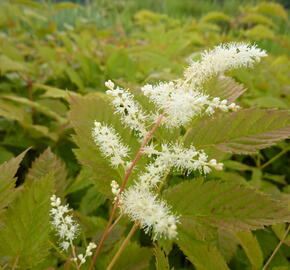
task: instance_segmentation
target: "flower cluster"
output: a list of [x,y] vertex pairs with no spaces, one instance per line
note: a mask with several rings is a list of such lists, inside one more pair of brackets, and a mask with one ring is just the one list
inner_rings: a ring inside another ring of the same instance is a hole
[[120,137],[117,135],[113,128],[103,125],[99,122],[95,121],[93,130],[92,132],[93,138],[95,142],[99,147],[102,154],[106,157],[110,159],[111,164],[113,167],[117,167],[121,164],[124,168],[126,165],[125,158],[127,157],[129,152],[129,148],[121,143]]
[[73,219],[72,215],[68,214],[70,210],[67,205],[61,205],[61,201],[60,198],[56,197],[56,195],[52,195],[50,199],[51,199],[51,205],[52,207],[50,211],[50,214],[52,218],[52,225],[56,231],[57,234],[61,240],[60,245],[61,248],[66,251],[68,249],[72,242],[77,236],[79,228],[79,226]]
[[176,237],[177,233],[177,223],[179,223],[178,217],[171,214],[169,208],[165,202],[159,199],[152,193],[148,190],[144,190],[141,186],[135,185],[129,188],[121,195],[120,202],[121,207],[122,211],[130,217],[133,221],[139,220],[141,227],[145,230],[146,234],[152,230],[154,234],[154,239],[161,235],[170,239]]
[[168,127],[177,127],[185,124],[189,122],[193,117],[202,113],[202,112],[209,115],[213,114],[216,109],[224,111],[235,111],[240,108],[234,103],[228,104],[228,100],[221,100],[217,97],[213,98],[208,95],[202,93],[198,91],[188,91],[187,86],[181,86],[176,82],[170,82],[168,83],[160,83],[155,86],[148,84],[141,88],[142,92],[156,105],[161,109],[166,112],[166,122],[165,122]]
[[76,258],[72,259],[76,262],[79,260],[78,266],[80,267],[80,266],[86,262],[87,257],[89,257],[93,255],[92,250],[96,248],[98,246],[94,243],[92,242],[90,243],[89,243],[86,249],[85,255],[81,254],[79,254]]
[[83,264],[86,262],[87,257],[92,256],[92,250],[98,246],[92,242],[87,246],[85,255],[81,254],[80,253],[77,257],[75,253],[75,248],[73,244],[73,241],[77,236],[79,230],[79,226],[73,219],[72,215],[68,214],[70,210],[67,205],[61,205],[61,199],[55,196],[57,195],[52,195],[50,199],[51,199],[51,207],[50,214],[52,218],[52,225],[60,239],[61,239],[60,246],[62,250],[67,251],[70,246],[73,251],[73,260],[79,268]]
[[[237,111],[240,107],[234,103],[230,103],[217,97],[208,96],[203,89],[203,84],[212,77],[231,69],[250,66],[255,62],[259,62],[261,58],[267,55],[265,51],[261,50],[254,45],[250,45],[243,43],[230,43],[217,46],[212,50],[203,52],[200,61],[192,62],[189,67],[185,70],[183,78],[169,82],[161,82],[155,85],[147,84],[141,88],[142,93],[155,105],[156,110],[144,113],[140,104],[136,102],[130,92],[116,87],[112,81],[107,81],[106,85],[109,89],[106,93],[110,96],[115,112],[120,115],[123,124],[132,129],[138,135],[139,139],[144,139],[149,133],[146,127],[155,124],[157,119],[162,119],[161,124],[165,124],[169,128],[185,126],[196,116],[211,115],[217,110],[224,112]],[[128,215],[134,221],[138,220],[146,232],[152,231],[155,239],[161,235],[173,239],[177,234],[178,216],[172,214],[168,205],[162,200],[158,199],[153,190],[171,168],[187,173],[195,171],[205,174],[209,173],[212,169],[222,170],[223,164],[214,159],[209,159],[204,150],[198,150],[193,146],[185,148],[179,143],[172,144],[160,141],[161,151],[156,150],[152,145],[143,147],[140,151],[155,159],[145,167],[145,171],[138,178],[134,185],[120,193],[120,188],[116,181],[111,182],[112,193],[117,197],[122,212]],[[111,163],[114,167],[121,165],[125,168],[126,164],[125,159],[128,155],[128,147],[121,144],[120,139],[111,128],[96,122],[93,131],[93,138],[104,156],[110,159]]]
[[110,89],[105,92],[112,98],[112,103],[115,109],[115,112],[120,115],[124,124],[136,132],[140,138],[144,138],[147,133],[146,126],[145,122],[148,117],[142,110],[141,106],[133,99],[133,95],[129,92],[120,88],[114,88],[115,86],[112,81],[108,81],[104,84]]
[[256,45],[250,45],[246,43],[237,43],[233,42],[233,43],[222,44],[217,46],[212,50],[204,52],[201,57],[201,61],[192,62],[190,66],[185,70],[184,75],[186,82],[189,83],[192,88],[200,87],[204,81],[218,73],[220,73],[236,68],[252,66],[254,62],[259,62],[261,58],[267,56],[267,53],[263,50],[259,49]]
[[144,152],[148,154],[149,156],[153,155],[157,155],[156,159],[146,167],[146,171],[139,178],[140,183],[145,187],[150,188],[156,186],[156,184],[160,182],[162,177],[169,169],[173,167],[180,171],[188,173],[198,170],[201,174],[202,173],[206,174],[210,172],[212,168],[218,170],[222,170],[223,164],[218,162],[214,159],[208,160],[208,157],[204,151],[198,150],[193,146],[186,148],[177,143],[172,145],[164,144],[162,146],[162,150],[160,151],[155,150],[152,146],[144,148]]

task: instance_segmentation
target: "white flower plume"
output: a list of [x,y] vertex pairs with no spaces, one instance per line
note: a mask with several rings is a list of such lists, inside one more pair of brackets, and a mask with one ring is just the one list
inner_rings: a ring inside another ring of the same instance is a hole
[[188,174],[193,171],[197,170],[201,173],[206,174],[211,172],[212,168],[218,170],[222,170],[223,164],[218,162],[214,159],[209,160],[205,152],[201,150],[197,150],[194,146],[190,146],[189,148],[185,148],[179,144],[174,144],[170,145],[166,144],[162,144],[162,151],[157,151],[151,147],[145,148],[143,151],[149,155],[157,155],[156,159],[146,167],[146,171],[139,178],[139,183],[145,188],[150,188],[156,186],[156,184],[160,182],[162,178],[170,169],[170,168],[174,168],[182,172],[186,172]]
[[154,240],[161,236],[171,239],[177,237],[177,223],[179,223],[179,218],[171,213],[169,208],[165,202],[159,199],[152,193],[148,190],[145,190],[137,185],[129,188],[122,193],[120,200],[121,208],[123,212],[128,215],[131,219],[135,221],[139,221],[142,228],[148,233],[152,230],[154,236]]
[[179,85],[175,82],[170,82],[168,83],[161,83],[154,86],[148,84],[141,88],[145,96],[146,96],[155,104],[161,109],[166,112],[165,122],[168,127],[177,127],[185,124],[189,122],[194,116],[204,113],[210,115],[214,113],[216,109],[224,111],[236,111],[239,107],[234,103],[228,104],[227,100],[220,100],[220,98],[213,98],[208,95],[202,93],[197,91],[189,91],[186,85],[182,86]]
[[200,61],[192,62],[192,64],[185,70],[184,75],[186,82],[188,82],[192,88],[198,87],[206,80],[216,74],[222,72],[236,68],[252,66],[255,62],[259,62],[261,58],[267,56],[267,53],[263,50],[259,49],[256,45],[252,45],[245,43],[234,43],[221,44],[217,46],[213,50],[205,51],[202,55]]
[[97,121],[94,122],[94,127],[92,131],[92,135],[95,142],[100,149],[101,152],[103,156],[110,159],[111,164],[113,167],[117,167],[121,164],[124,168],[126,166],[126,162],[125,159],[128,155],[129,151],[129,147],[121,143],[121,139],[120,138],[112,127],[107,127],[109,126],[103,125]]
[[143,111],[140,104],[135,101],[132,94],[129,92],[120,88],[114,88],[115,86],[112,81],[108,81],[104,84],[110,89],[105,92],[112,98],[112,103],[115,109],[115,112],[120,115],[122,120],[124,124],[136,132],[140,138],[144,138],[147,134],[146,125],[146,120],[148,117]]
[[52,219],[51,223],[57,234],[61,240],[60,246],[63,250],[67,250],[71,244],[72,242],[77,236],[79,230],[79,226],[73,219],[72,215],[68,214],[70,210],[67,205],[61,205],[61,201],[60,198],[56,197],[56,195],[52,195],[50,199],[51,199],[51,205],[52,207],[50,211],[50,215]]
[[[61,241],[60,246],[62,250],[67,251],[70,246],[75,252],[75,248],[72,241],[76,238],[79,231],[79,226],[73,219],[72,215],[68,214],[71,210],[68,207],[68,205],[61,205],[61,199],[55,195],[52,195],[50,199],[51,201],[51,206],[50,215],[52,219],[51,223]],[[90,242],[86,249],[85,255],[81,254],[80,253],[77,257],[74,251],[72,260],[76,263],[76,265],[79,267],[86,262],[87,257],[92,256],[92,250],[98,246],[94,243]]]

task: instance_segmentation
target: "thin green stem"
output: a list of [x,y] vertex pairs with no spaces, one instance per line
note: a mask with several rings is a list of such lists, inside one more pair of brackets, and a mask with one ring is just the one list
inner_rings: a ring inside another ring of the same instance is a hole
[[272,158],[268,161],[259,167],[261,169],[263,169],[269,165],[281,156],[290,150],[290,147],[289,147],[287,148],[286,148]]
[[120,220],[122,218],[123,214],[120,214],[119,216],[114,222],[109,229],[109,232],[115,227]]
[[70,244],[73,256],[73,260],[77,269],[78,270],[80,269],[80,267],[77,261],[77,257],[74,245],[73,246],[72,240],[70,240]]
[[17,267],[19,260],[19,254],[15,259],[15,260],[11,269],[11,270],[15,270]]
[[[70,261],[70,258],[66,256],[66,255],[61,252],[61,251],[52,241],[48,240],[48,242],[56,251],[62,258],[62,259],[66,261]],[[72,261],[71,264],[73,264]]]
[[285,240],[290,230],[290,224],[288,224],[287,230],[285,232],[283,236],[278,244],[271,255],[262,269],[262,270],[266,270],[268,266],[278,251],[281,246]]
[[122,253],[127,244],[135,232],[138,228],[140,224],[139,220],[138,222],[137,220],[132,227],[126,238],[122,243],[117,252],[114,256],[108,267],[107,266],[106,270],[111,270],[114,265]]

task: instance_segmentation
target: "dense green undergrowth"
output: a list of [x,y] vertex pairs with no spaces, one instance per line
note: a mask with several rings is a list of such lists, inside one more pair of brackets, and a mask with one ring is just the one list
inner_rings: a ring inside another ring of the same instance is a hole
[[[52,237],[48,223],[49,197],[53,189],[75,209],[74,213],[82,227],[84,234],[79,237],[78,250],[84,249],[88,237],[97,242],[106,224],[108,212],[112,205],[108,191],[110,185],[102,186],[98,170],[93,165],[85,166],[80,153],[71,149],[91,147],[79,139],[82,134],[75,122],[93,118],[99,106],[95,101],[104,98],[104,82],[111,79],[125,88],[134,89],[134,94],[139,94],[141,85],[174,79],[181,75],[184,67],[191,60],[198,60],[202,51],[221,43],[236,41],[254,42],[270,55],[253,69],[239,69],[228,73],[233,79],[228,77],[208,82],[207,88],[217,92],[222,96],[225,89],[245,93],[236,102],[243,107],[288,110],[290,105],[289,52],[290,46],[288,13],[280,4],[268,2],[250,6],[245,4],[234,14],[212,11],[198,17],[179,19],[147,10],[139,10],[133,15],[107,25],[98,22],[98,17],[86,14],[83,7],[69,3],[52,4],[44,6],[38,3],[23,0],[0,2],[0,163],[11,160],[0,167],[0,263],[3,269],[68,269],[68,259],[56,247],[57,240]],[[224,262],[228,263],[230,269],[261,269],[271,255],[287,229],[286,223],[271,226],[253,232],[209,231],[204,236],[202,228],[196,228],[194,240],[190,232],[190,221],[180,237],[183,252],[175,242],[160,241],[155,248],[149,237],[141,231],[137,233],[119,261],[117,269],[201,269],[224,269]],[[221,179],[230,183],[241,183],[266,193],[273,198],[289,202],[290,185],[290,143],[284,140],[271,147],[249,155],[238,155],[234,152],[219,155],[225,166],[225,171],[210,173],[208,180]],[[124,219],[115,229],[106,242],[96,269],[105,269],[129,228],[130,220]],[[289,269],[289,235],[271,262],[268,269],[283,270]],[[172,175],[172,183],[177,184],[183,181],[178,175]],[[283,124],[289,128],[289,113],[284,112],[287,117]],[[265,120],[266,124],[260,123],[262,129],[272,125]],[[202,132],[202,125],[191,132]],[[243,116],[250,119],[252,111]],[[31,146],[30,151],[17,156]],[[273,125],[280,120],[273,117]],[[101,16],[109,16],[110,10]],[[54,189],[51,182],[57,183]]]

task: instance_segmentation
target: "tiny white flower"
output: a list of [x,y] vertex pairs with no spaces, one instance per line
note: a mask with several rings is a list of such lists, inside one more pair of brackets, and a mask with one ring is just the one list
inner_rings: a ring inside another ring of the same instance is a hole
[[115,85],[114,84],[111,80],[109,80],[105,82],[105,86],[110,89],[114,89]]

